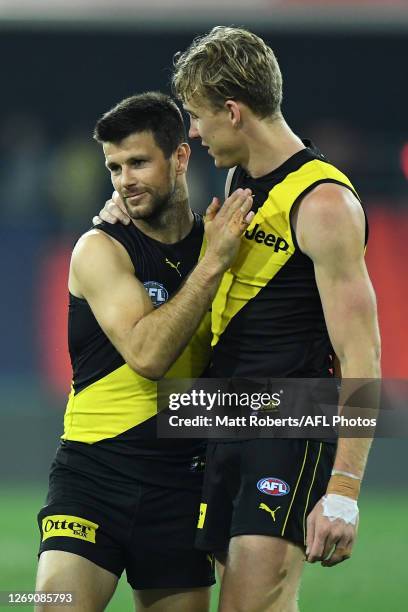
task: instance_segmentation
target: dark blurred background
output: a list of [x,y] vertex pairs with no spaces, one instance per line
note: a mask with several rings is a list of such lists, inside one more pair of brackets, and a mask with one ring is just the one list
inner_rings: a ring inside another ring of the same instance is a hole
[[[0,101],[0,256],[2,293],[0,305],[1,337],[1,483],[39,482],[45,490],[47,468],[57,443],[70,380],[66,338],[67,276],[70,252],[77,237],[90,226],[92,217],[110,196],[111,188],[100,148],[91,138],[96,119],[123,97],[150,89],[168,92],[173,53],[188,46],[193,37],[217,24],[245,25],[263,37],[275,51],[284,74],[284,116],[299,135],[312,138],[329,159],[347,173],[362,197],[370,221],[370,238],[367,253],[369,271],[377,293],[383,344],[383,373],[390,378],[408,378],[408,328],[405,317],[408,300],[407,261],[408,210],[407,187],[408,182],[407,59],[408,7],[406,1],[382,2],[363,0],[339,2],[211,0],[206,2],[127,0],[84,0],[80,2],[9,0],[0,5],[0,47],[2,86]],[[189,177],[192,207],[202,211],[214,195],[222,195],[225,173],[214,170],[212,159],[194,142]],[[405,443],[378,441],[371,460],[366,482],[375,489],[379,473],[387,475],[389,485],[406,488],[408,476],[395,471],[396,462],[405,461]]]

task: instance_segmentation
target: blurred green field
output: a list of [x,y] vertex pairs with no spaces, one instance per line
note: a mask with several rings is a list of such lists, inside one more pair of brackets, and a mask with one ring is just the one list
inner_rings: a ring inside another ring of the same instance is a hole
[[[361,518],[359,538],[352,560],[334,568],[323,568],[317,565],[306,567],[301,593],[300,604],[302,612],[400,612],[408,609],[408,576],[405,556],[408,542],[408,495],[394,493],[386,490],[380,494],[364,493],[360,502]],[[44,491],[31,485],[14,487],[1,485],[0,497],[0,591],[17,590],[32,590],[34,585],[38,536],[35,518],[37,511],[43,503]],[[133,610],[130,590],[125,580],[121,580],[115,596],[108,608],[109,612],[125,612]],[[212,612],[216,610],[217,589],[214,589]]]

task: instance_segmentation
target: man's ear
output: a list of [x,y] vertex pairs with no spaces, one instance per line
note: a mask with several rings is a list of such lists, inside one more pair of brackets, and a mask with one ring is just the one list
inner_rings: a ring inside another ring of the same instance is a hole
[[187,170],[190,156],[191,152],[190,146],[186,143],[181,143],[177,148],[174,154],[175,158],[175,163],[176,175],[185,174]]
[[231,121],[234,127],[238,127],[240,125],[242,117],[241,116],[241,112],[240,105],[234,100],[230,99],[225,101],[224,106],[228,113]]

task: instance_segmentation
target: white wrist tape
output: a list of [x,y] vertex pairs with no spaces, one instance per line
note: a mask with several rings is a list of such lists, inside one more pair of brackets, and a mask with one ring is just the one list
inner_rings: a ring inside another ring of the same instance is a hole
[[332,494],[331,493],[326,495],[322,498],[323,508],[323,516],[327,517],[331,521],[338,519],[340,519],[349,524],[356,525],[359,512],[357,502],[350,498],[342,495]]
[[332,476],[336,475],[340,475],[348,477],[352,479],[361,481],[363,479],[351,473],[345,471],[337,470],[333,469],[331,473]]

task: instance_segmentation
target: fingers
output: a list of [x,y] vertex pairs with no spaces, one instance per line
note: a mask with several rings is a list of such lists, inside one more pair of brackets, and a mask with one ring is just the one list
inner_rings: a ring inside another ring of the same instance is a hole
[[112,196],[111,200],[117,205],[122,208],[123,211],[124,209],[124,205],[119,193],[115,190],[112,195]]
[[247,213],[252,205],[252,193],[250,189],[238,189],[226,199],[220,210],[218,214],[224,222],[229,222],[233,218],[235,214],[242,206],[247,204],[247,201],[250,196],[251,202],[249,208],[247,208]]
[[323,526],[317,530],[307,555],[307,561],[313,563],[317,561],[321,561],[323,566],[329,567],[338,563],[351,556],[351,542],[348,534],[343,534],[337,525],[336,529],[332,526]]
[[319,502],[307,518],[306,551],[306,560],[310,563],[320,561],[329,554],[336,540],[333,537],[329,521],[321,516],[321,505]]
[[251,211],[246,215],[244,221],[247,227],[248,226],[250,225],[252,221],[255,216],[255,212]]
[[110,224],[114,224],[118,222],[118,221],[126,225],[130,223],[130,219],[126,212],[125,213],[123,209],[124,205],[118,193],[115,191],[112,196],[112,199],[106,201],[104,208],[99,212],[99,217],[93,217],[93,224],[97,225],[103,221],[104,221]]
[[313,545],[315,533],[315,522],[314,517],[313,515],[309,515],[307,519],[306,543],[306,554],[305,552],[308,562],[309,560],[308,556]]
[[229,222],[229,226],[232,232],[238,236],[242,234],[246,230],[250,224],[255,214],[250,210],[253,202],[252,196],[248,196],[244,203],[242,205],[234,214]]
[[221,207],[221,204],[219,198],[215,197],[213,197],[212,201],[208,207],[206,211],[205,217],[205,221],[211,221],[214,219]]
[[307,562],[312,563],[322,560],[326,544],[327,538],[327,532],[322,530],[316,530],[312,541],[309,547],[309,551],[307,557]]
[[[115,216],[118,216],[118,219],[122,222],[130,222],[130,219],[126,209],[125,203],[119,193],[115,190],[112,195],[112,199],[111,200],[114,204],[116,206],[112,207],[112,212]],[[123,221],[122,218],[122,214],[119,218],[119,213],[117,209],[118,208],[123,214]],[[124,220],[126,219],[127,221]]]
[[[105,221],[106,222],[110,224],[115,224],[119,219],[119,217],[115,216],[116,215],[110,213],[109,210],[108,206],[111,201],[107,201],[104,208],[100,210],[99,215],[100,216],[94,216],[92,220],[93,226],[98,225]],[[124,221],[125,224],[128,221]]]
[[347,538],[341,538],[336,544],[333,548],[331,552],[324,558],[321,564],[325,567],[331,567],[351,557],[352,549],[352,542]]
[[218,198],[214,198],[206,211],[205,222],[212,221],[217,216],[220,222],[227,223],[231,223],[241,233],[250,223],[254,215],[247,216],[252,206],[253,202],[252,193],[250,189],[238,189],[228,197],[222,206]]
[[110,224],[116,224],[118,220],[118,218],[113,215],[109,213],[107,209],[102,209],[99,213],[99,217],[94,217],[93,222],[95,226],[95,219],[98,219],[98,224],[102,223],[104,221]]
[[323,551],[321,557],[322,562],[323,562],[330,557],[333,553],[335,549],[336,543],[336,541],[331,534],[328,534],[328,535],[325,541]]
[[317,527],[313,535],[308,533],[306,556],[306,560],[311,563],[314,563],[320,560],[323,567],[331,567],[349,558],[350,558],[354,539],[350,534],[346,525],[328,525],[323,524]]
[[[107,202],[104,208],[111,217],[115,219],[114,223],[118,221],[126,225],[130,223],[130,218],[127,212],[124,204],[118,192],[115,191],[112,196],[112,199]],[[102,215],[102,219],[111,222],[103,216]]]

